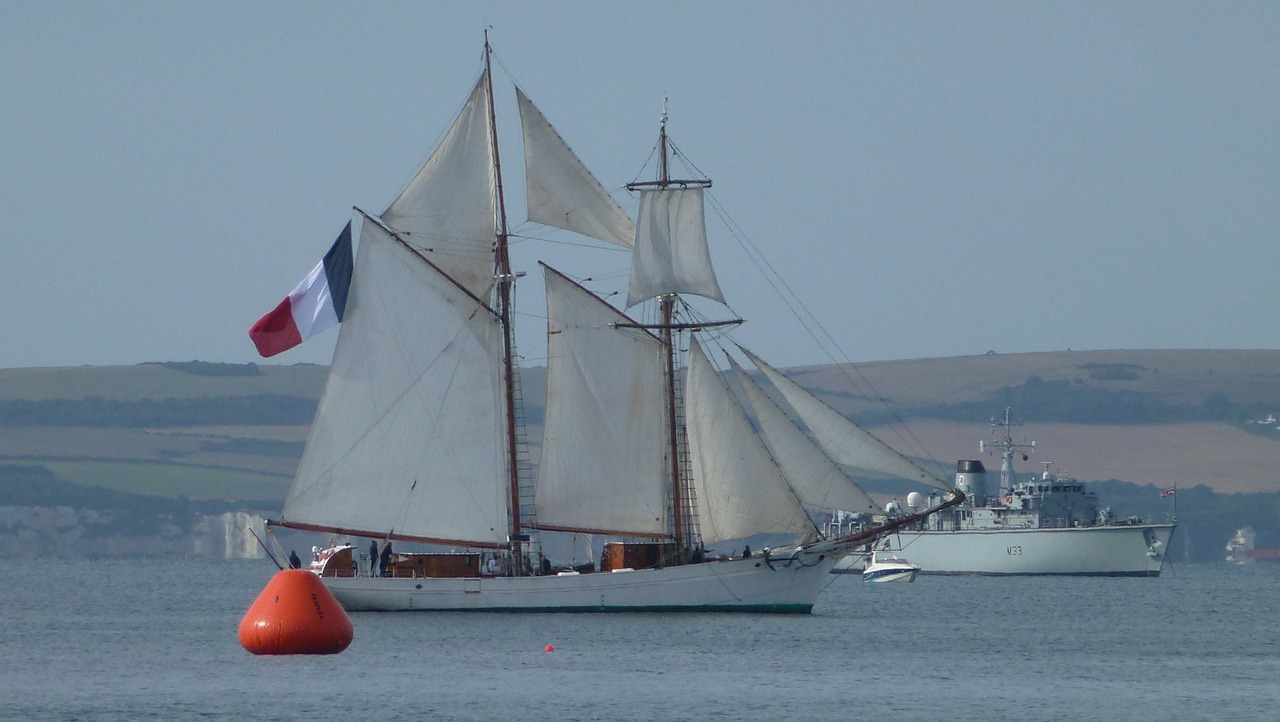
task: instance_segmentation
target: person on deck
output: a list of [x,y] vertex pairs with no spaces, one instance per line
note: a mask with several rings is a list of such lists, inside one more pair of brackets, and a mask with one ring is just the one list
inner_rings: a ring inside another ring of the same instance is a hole
[[290,566],[294,569],[301,569],[301,563],[300,559],[296,553],[296,550],[291,550],[289,557]]
[[377,576],[378,556],[378,549],[376,540],[371,540],[369,555],[369,576]]
[[380,559],[381,575],[385,577],[389,575],[392,552],[392,545],[389,539],[383,548]]

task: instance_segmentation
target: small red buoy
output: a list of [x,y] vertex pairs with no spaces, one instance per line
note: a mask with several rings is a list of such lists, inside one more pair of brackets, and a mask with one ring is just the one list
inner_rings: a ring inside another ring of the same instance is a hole
[[551,644],[547,644],[544,649],[545,652],[554,652],[555,650],[554,646]]
[[353,638],[353,626],[349,617],[317,575],[303,569],[286,569],[276,574],[249,608],[239,626],[239,641],[246,650],[257,655],[335,654],[347,649]]

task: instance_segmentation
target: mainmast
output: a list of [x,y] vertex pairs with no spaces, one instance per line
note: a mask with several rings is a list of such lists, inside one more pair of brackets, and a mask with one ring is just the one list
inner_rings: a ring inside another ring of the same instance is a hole
[[506,414],[505,422],[510,510],[509,534],[512,552],[513,573],[523,572],[524,560],[521,543],[524,539],[520,515],[517,431],[515,404],[514,332],[511,321],[512,309],[512,285],[515,279],[510,267],[507,221],[497,134],[491,63],[491,50],[486,29],[485,34],[485,71],[491,148],[494,165],[496,200],[495,211],[495,276],[497,280],[498,310],[503,332],[503,374]]

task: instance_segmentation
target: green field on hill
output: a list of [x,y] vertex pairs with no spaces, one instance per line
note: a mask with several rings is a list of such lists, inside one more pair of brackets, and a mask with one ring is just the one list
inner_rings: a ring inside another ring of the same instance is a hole
[[[1143,461],[1154,467],[1176,454],[1214,470],[1212,484],[1231,490],[1233,477],[1248,478],[1247,490],[1280,489],[1280,476],[1262,473],[1279,438],[1250,423],[1280,410],[1280,350],[1153,350],[1004,354],[795,368],[787,372],[855,421],[895,433],[901,427],[923,447],[918,455],[948,465],[986,434],[986,425],[1008,405],[1033,428],[1054,425],[1062,446],[1083,458],[1072,466],[1122,470],[1144,482]],[[148,494],[212,498],[279,498],[296,465],[328,369],[321,366],[178,362],[115,367],[82,367],[0,370],[0,460],[49,463],[68,479]],[[540,439],[545,368],[523,369],[529,442],[536,448]],[[1125,444],[1143,450],[1138,456],[1125,451]],[[1203,454],[1196,454],[1199,439],[1205,439]]]
[[263,501],[278,504],[286,495],[292,477],[216,467],[203,467],[181,464],[105,461],[43,461],[31,466],[43,466],[61,479],[87,487],[104,488],[131,494],[169,498],[185,497],[197,501],[219,500],[224,501]]
[[[1154,513],[1159,489],[1173,482],[1179,487],[1180,531],[1191,539],[1189,557],[1207,562],[1219,556],[1221,545],[1238,526],[1253,524],[1261,541],[1280,537],[1280,432],[1266,417],[1280,413],[1280,351],[1081,351],[973,356],[789,369],[789,375],[898,448],[949,474],[957,458],[980,458],[977,441],[990,438],[990,420],[1011,405],[1028,438],[1039,442],[1034,455],[1016,470],[1030,474],[1043,460],[1104,490],[1126,513]],[[325,367],[185,362],[113,367],[0,369],[0,480],[13,503],[126,510],[138,529],[155,527],[154,517],[176,517],[196,508],[279,510],[296,467],[327,372]],[[528,440],[535,464],[540,441],[545,368],[522,370]]]

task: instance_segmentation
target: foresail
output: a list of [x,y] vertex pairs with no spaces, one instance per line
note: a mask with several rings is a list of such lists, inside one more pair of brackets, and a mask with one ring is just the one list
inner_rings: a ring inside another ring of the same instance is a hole
[[536,494],[536,519],[539,527],[653,536],[668,535],[665,491],[668,486],[662,344],[645,330],[618,326],[633,321],[551,268],[544,265],[548,316],[548,373],[543,445]]
[[950,487],[933,475],[836,411],[819,399],[747,350],[739,348],[780,392],[830,458],[840,464],[864,470],[882,473],[922,483],[949,492]]
[[420,251],[438,267],[477,297],[485,297],[493,282],[495,229],[494,172],[486,78],[482,75],[444,139],[413,179],[381,215],[381,219],[404,240]]
[[765,533],[803,534],[815,530],[800,501],[748,422],[741,408],[718,371],[714,368],[694,338],[690,345],[686,397],[686,419],[693,477],[703,540],[707,544]]
[[504,396],[500,391],[502,334],[496,316],[372,221],[365,220],[347,305],[327,384],[296,477],[285,504],[284,520],[317,526],[492,544],[506,542],[508,495],[504,440]]
[[730,358],[730,362],[758,422],[767,447],[786,476],[799,499],[807,506],[828,510],[842,510],[864,512],[879,512],[876,503],[790,420],[778,405]]
[[716,278],[708,249],[703,204],[703,188],[692,187],[643,190],[641,196],[627,301],[628,308],[651,298],[670,293],[691,293],[725,303]]
[[628,248],[634,246],[635,224],[586,167],[521,89],[516,89],[524,140],[527,203],[529,220],[571,231]]

